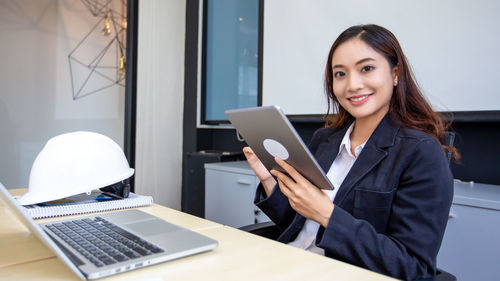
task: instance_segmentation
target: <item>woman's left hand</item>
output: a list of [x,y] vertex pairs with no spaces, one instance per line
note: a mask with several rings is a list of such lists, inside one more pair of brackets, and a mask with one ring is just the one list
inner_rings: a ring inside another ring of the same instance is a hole
[[327,226],[332,212],[334,208],[334,204],[327,195],[305,178],[291,166],[281,159],[276,157],[275,161],[287,172],[290,177],[280,171],[272,170],[271,172],[277,179],[281,192],[287,197],[292,208],[300,214],[305,217],[313,220],[325,227]]

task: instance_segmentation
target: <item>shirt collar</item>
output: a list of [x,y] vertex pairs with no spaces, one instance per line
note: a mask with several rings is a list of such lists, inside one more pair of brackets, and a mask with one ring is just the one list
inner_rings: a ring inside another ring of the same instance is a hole
[[366,141],[362,144],[358,146],[354,149],[356,154],[356,156],[352,155],[351,149],[350,134],[352,133],[354,126],[355,122],[353,122],[349,127],[346,132],[343,138],[339,148],[339,154],[344,150],[350,156],[354,158],[356,158],[361,152],[365,145],[367,141]]

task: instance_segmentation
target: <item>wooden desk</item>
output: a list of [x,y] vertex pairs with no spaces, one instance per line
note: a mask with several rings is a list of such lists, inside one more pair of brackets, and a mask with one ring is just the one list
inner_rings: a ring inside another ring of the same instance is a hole
[[[0,247],[1,251],[0,258],[0,269],[13,265],[54,257],[53,253],[33,235],[29,232],[26,228],[7,208],[4,202],[0,199]],[[23,194],[23,190],[11,190],[11,194],[18,195]]]
[[[388,277],[357,267],[283,244],[232,228],[215,223],[157,205],[141,209],[174,223],[188,228],[219,241],[219,246],[212,251],[116,275],[102,280],[129,280],[133,281],[150,280],[264,280],[332,280],[393,280]],[[0,280],[78,280],[76,276],[56,257],[45,254],[32,261],[28,260],[5,267],[0,270]],[[29,246],[2,244],[2,256],[6,253],[14,253],[21,246],[26,250]],[[4,231],[0,235],[0,240],[4,239]],[[8,261],[10,254],[5,254]],[[32,242],[32,246],[37,243]]]
[[[0,269],[13,265],[26,263],[45,259],[55,257],[54,253],[51,251],[42,243],[6,208],[5,204],[0,199],[0,247],[1,251],[0,260]],[[223,225],[165,207],[155,204],[150,206],[138,208],[143,211],[162,218],[172,223],[195,231],[200,230],[221,227]],[[9,191],[14,195],[22,195],[27,189],[15,189]],[[41,222],[57,220],[63,218],[52,218],[48,219],[40,219],[36,222]],[[77,216],[65,216],[64,219],[72,217],[79,217]]]

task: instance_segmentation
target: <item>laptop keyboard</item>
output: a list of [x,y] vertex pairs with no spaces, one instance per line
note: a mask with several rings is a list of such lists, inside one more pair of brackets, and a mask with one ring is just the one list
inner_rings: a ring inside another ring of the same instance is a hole
[[100,267],[149,255],[164,252],[164,250],[113,224],[100,217],[82,219],[59,223],[55,223],[47,225],[50,230],[95,265]]

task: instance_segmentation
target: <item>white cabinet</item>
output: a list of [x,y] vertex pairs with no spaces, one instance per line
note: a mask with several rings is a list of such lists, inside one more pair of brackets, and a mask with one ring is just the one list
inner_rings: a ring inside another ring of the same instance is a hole
[[269,220],[253,203],[255,192],[259,181],[251,169],[246,161],[239,161],[235,162],[231,162],[211,163],[205,164],[205,218],[226,225],[238,228],[239,227]]
[[451,273],[456,276],[459,281],[490,280],[500,280],[500,186],[455,182],[455,193],[446,231],[437,261],[438,267]]

